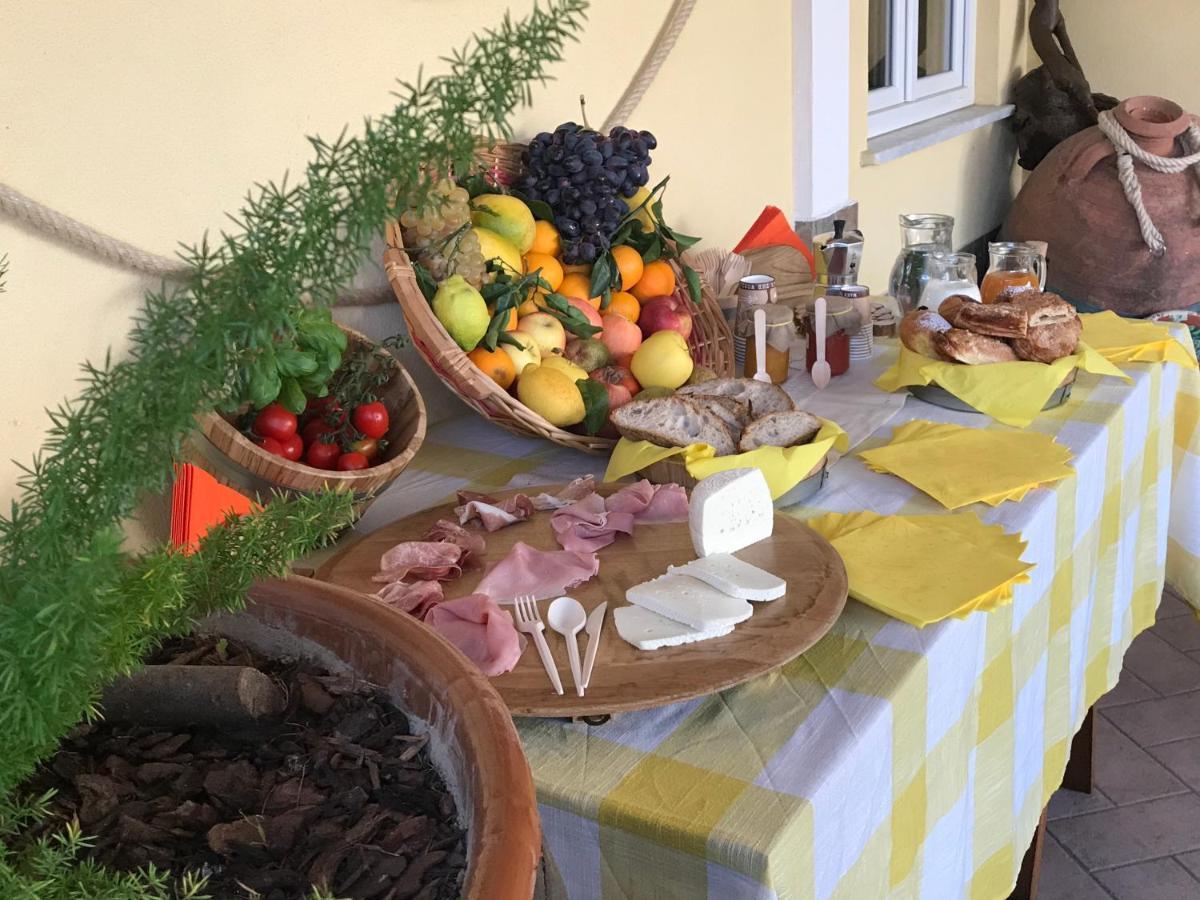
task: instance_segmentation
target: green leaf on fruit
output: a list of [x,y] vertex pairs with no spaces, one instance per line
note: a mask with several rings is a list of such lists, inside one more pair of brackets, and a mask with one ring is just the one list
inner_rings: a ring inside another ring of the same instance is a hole
[[607,421],[609,409],[608,393],[606,388],[600,382],[589,379],[580,379],[576,383],[584,402],[585,410],[585,417],[582,424],[587,435],[596,435]]
[[468,191],[469,198],[473,199],[478,196],[489,193],[495,193],[496,189],[492,184],[490,184],[484,174],[477,172],[462,177],[458,180],[458,184]]
[[599,256],[593,266],[589,284],[590,297],[601,296],[604,292],[612,289],[614,282],[619,276],[619,270],[610,249]]
[[701,280],[698,272],[688,265],[683,264],[682,269],[687,285],[688,291],[693,303],[699,305],[702,298],[702,289]]
[[592,325],[581,311],[569,303],[565,297],[556,293],[549,293],[544,297],[548,312],[560,321],[566,330],[579,337],[592,337],[603,329]]
[[487,350],[494,351],[497,347],[500,336],[509,318],[509,311],[507,307],[502,310],[497,310],[490,319],[488,328],[480,342]]
[[522,193],[518,191],[511,191],[511,194],[519,199],[526,204],[535,219],[545,221],[552,221],[554,216],[553,211],[549,204],[544,201],[538,200],[532,200]]
[[436,281],[425,267],[418,262],[412,261],[412,267],[418,286],[426,300],[431,302],[436,294],[438,286]]
[[497,342],[498,346],[507,344],[524,350],[524,346],[520,341],[513,337],[511,333],[503,330],[499,335]]
[[664,248],[664,242],[661,236],[656,232],[652,232],[646,248],[642,254],[643,260],[646,263],[654,262],[662,257]]
[[701,238],[684,234],[672,230],[671,236],[680,251],[683,251],[700,242]]

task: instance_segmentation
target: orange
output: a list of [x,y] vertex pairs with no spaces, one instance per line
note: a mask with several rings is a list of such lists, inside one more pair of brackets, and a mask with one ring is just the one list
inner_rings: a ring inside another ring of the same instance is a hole
[[580,273],[571,273],[564,277],[557,291],[565,297],[572,297],[589,302],[594,309],[598,309],[601,301],[600,296],[590,297],[590,281],[588,276]]
[[543,301],[545,294],[540,291],[535,291],[516,308],[516,313],[520,318],[537,312],[541,312],[545,311],[545,305]]
[[603,312],[615,314],[624,318],[631,322],[636,323],[640,313],[640,302],[631,294],[624,291],[612,293],[609,307]]
[[564,278],[563,268],[556,258],[549,255],[530,251],[524,258],[527,274],[540,269],[540,277],[550,285],[549,291],[557,291]]
[[504,351],[498,347],[496,350],[490,351],[483,346],[479,346],[468,354],[468,358],[486,375],[502,388],[507,389],[512,385],[516,378],[516,371],[512,358]]
[[643,277],[644,265],[641,256],[634,248],[627,246],[617,246],[612,248],[611,252],[621,277],[621,291],[628,291]]
[[561,250],[560,234],[552,223],[540,220],[535,222],[534,240],[528,252],[531,254],[536,253],[557,257]]
[[664,260],[656,260],[645,265],[641,278],[633,287],[631,292],[638,300],[643,302],[653,297],[673,294],[676,284],[674,272],[670,265]]

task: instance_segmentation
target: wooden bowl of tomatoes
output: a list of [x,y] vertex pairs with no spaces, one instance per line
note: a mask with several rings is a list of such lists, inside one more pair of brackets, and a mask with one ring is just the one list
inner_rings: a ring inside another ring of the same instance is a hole
[[352,329],[340,326],[348,338],[342,364],[329,383],[329,395],[310,398],[305,411],[297,416],[276,401],[260,410],[244,409],[231,416],[210,412],[199,417],[200,438],[192,443],[199,463],[218,479],[265,503],[276,493],[293,494],[332,489],[352,490],[365,503],[389,485],[409,463],[424,440],[427,416],[424,402],[410,374],[387,350]]

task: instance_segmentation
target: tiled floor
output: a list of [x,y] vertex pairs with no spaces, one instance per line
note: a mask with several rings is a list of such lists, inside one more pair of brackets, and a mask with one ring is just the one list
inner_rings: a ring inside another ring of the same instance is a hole
[[1155,626],[1137,638],[1127,653],[1120,683],[1097,705],[1094,790],[1090,795],[1061,790],[1051,799],[1038,897],[1044,900],[1200,900],[1200,624],[1177,597],[1165,595]]

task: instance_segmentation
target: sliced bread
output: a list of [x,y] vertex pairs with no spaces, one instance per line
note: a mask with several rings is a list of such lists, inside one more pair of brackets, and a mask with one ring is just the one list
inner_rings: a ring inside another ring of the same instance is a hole
[[786,392],[777,385],[745,378],[721,378],[679,388],[677,394],[685,396],[725,397],[734,399],[749,405],[752,418],[771,413],[794,410],[794,403]]
[[744,428],[751,419],[749,406],[744,402],[727,397],[694,396],[689,399],[718,416],[729,428],[734,442],[738,441]]
[[790,447],[806,443],[812,440],[821,428],[821,420],[810,413],[800,410],[772,413],[755,419],[743,430],[739,442],[739,452],[747,452],[763,446]]
[[696,443],[710,444],[718,456],[736,453],[736,443],[729,427],[718,415],[687,398],[672,396],[631,402],[612,411],[611,422],[623,436],[632,440],[645,440],[663,447],[681,447]]

